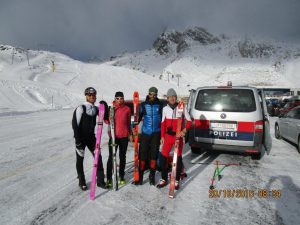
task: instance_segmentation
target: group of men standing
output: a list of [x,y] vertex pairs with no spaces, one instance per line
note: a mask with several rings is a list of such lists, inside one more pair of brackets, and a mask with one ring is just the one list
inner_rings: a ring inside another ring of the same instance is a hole
[[[155,175],[157,168],[157,161],[160,156],[161,178],[157,185],[158,189],[168,185],[168,160],[170,152],[175,143],[177,119],[183,119],[184,125],[180,133],[175,189],[179,188],[180,175],[182,168],[182,160],[183,138],[188,130],[191,126],[191,119],[185,107],[182,118],[177,118],[176,114],[177,106],[177,94],[172,88],[167,91],[167,105],[164,106],[157,96],[159,90],[155,87],[151,87],[145,101],[139,105],[139,123],[143,121],[139,150],[139,180],[138,185],[142,185],[145,170],[149,168],[149,181],[150,185],[155,185]],[[94,131],[96,123],[96,118],[98,114],[98,107],[95,106],[97,92],[94,88],[90,87],[85,90],[86,102],[79,106],[74,112],[72,123],[76,147],[76,166],[79,182],[79,187],[83,190],[87,190],[86,182],[83,167],[84,151],[86,146],[94,156],[95,141]],[[126,154],[129,141],[133,141],[133,131],[131,125],[131,112],[129,107],[125,105],[124,94],[120,91],[115,93],[115,99],[114,103],[115,111],[115,143],[119,150],[119,156],[120,160],[119,167],[119,175],[120,185],[125,184],[125,176]],[[112,177],[113,159],[113,150],[111,146],[111,132],[108,128],[109,142],[109,154],[106,173],[107,179],[105,183],[104,169],[101,154],[98,161],[97,182],[97,186],[103,188],[111,188],[113,183]],[[106,102],[101,101],[106,107],[104,118],[105,123],[110,124],[108,113],[109,109]],[[159,150],[161,144],[162,150],[159,156]]]

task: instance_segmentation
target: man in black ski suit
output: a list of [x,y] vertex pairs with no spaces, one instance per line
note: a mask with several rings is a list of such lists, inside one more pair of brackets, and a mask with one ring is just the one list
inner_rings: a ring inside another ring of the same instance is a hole
[[[86,101],[82,105],[78,106],[74,112],[72,122],[72,128],[73,128],[76,147],[76,166],[79,182],[79,187],[83,190],[87,190],[87,187],[84,173],[83,164],[85,149],[86,146],[94,156],[95,145],[96,141],[95,134],[95,128],[98,112],[98,108],[94,104],[96,101],[96,97],[97,91],[92,87],[86,88],[84,93],[86,97]],[[97,174],[97,186],[105,189],[106,185],[104,179],[104,172],[101,153],[99,156]],[[99,102],[105,104],[106,112],[107,112],[107,103],[103,101]],[[104,120],[108,118],[108,114],[106,113]]]

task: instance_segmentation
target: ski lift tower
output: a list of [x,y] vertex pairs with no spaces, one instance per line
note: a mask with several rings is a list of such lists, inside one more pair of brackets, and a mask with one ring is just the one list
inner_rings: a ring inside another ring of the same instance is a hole
[[176,76],[178,79],[178,81],[177,84],[179,88],[179,80],[182,76],[179,74],[177,74]]

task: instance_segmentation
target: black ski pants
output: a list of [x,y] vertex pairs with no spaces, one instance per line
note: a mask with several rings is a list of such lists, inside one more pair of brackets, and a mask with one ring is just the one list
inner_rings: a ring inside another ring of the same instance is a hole
[[[115,141],[116,147],[116,151],[117,151],[119,147],[119,157],[120,161],[119,166],[119,175],[120,179],[124,179],[125,173],[126,160],[126,156],[128,145],[128,137],[123,137],[125,138],[116,138]],[[112,179],[113,161],[113,153],[114,151],[112,145],[111,147],[112,140],[110,137],[109,144],[109,157],[107,163],[107,180],[111,180]]]
[[[84,157],[80,156],[76,150],[76,168],[78,176],[79,179],[84,178],[84,170],[83,165]],[[96,139],[93,135],[92,137],[86,138],[83,140],[82,141],[83,149],[85,149],[87,147],[94,157],[94,153],[95,147]],[[101,152],[100,152],[98,160],[97,177],[97,181],[102,182],[104,182],[104,170],[102,160]]]
[[[160,159],[161,161],[161,175],[162,179],[166,180],[167,182],[168,180],[168,159],[164,156],[162,154]],[[180,179],[181,173],[183,165],[182,158],[182,156],[177,156],[177,163],[176,174],[176,178],[175,178],[178,182]]]
[[156,164],[159,150],[160,142],[160,132],[157,132],[150,135],[144,134],[141,135],[141,139],[139,151],[140,169],[142,171],[144,171],[146,168],[146,163],[150,163],[150,169],[156,170]]

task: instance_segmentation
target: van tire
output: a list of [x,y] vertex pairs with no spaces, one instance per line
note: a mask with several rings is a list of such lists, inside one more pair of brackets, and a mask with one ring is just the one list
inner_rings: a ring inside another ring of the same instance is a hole
[[252,160],[260,160],[262,157],[262,153],[258,153],[260,154],[252,154],[251,157]]
[[277,123],[275,125],[275,138],[277,139],[281,139],[282,137],[281,136],[279,127]]
[[261,160],[261,159],[264,155],[266,151],[265,150],[264,146],[262,144],[259,149],[260,149],[260,152],[257,154],[252,154],[251,157],[252,160]]
[[202,154],[203,152],[204,151],[200,148],[196,147],[191,147],[191,152],[195,154]]

